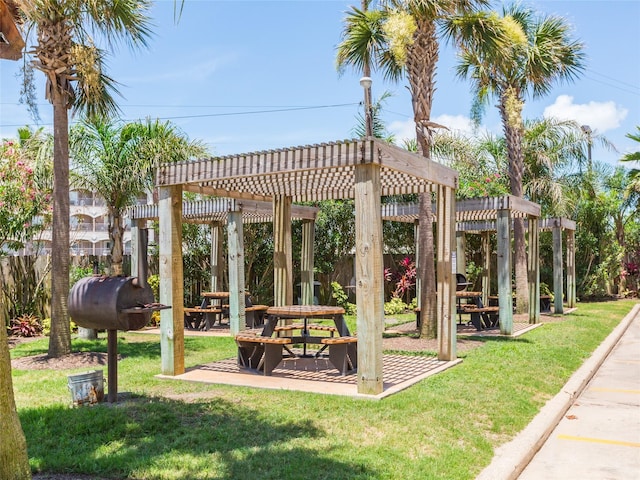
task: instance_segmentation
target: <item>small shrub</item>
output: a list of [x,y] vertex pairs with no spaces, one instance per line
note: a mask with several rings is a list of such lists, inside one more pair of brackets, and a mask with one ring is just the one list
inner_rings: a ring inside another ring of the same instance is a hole
[[38,318],[32,315],[23,315],[11,321],[10,331],[12,335],[22,337],[32,337],[40,335],[42,332],[42,327]]
[[147,326],[152,327],[159,327],[160,323],[160,312],[158,311],[153,311]]
[[331,282],[332,296],[335,300],[337,305],[345,309],[346,315],[356,315],[356,305],[352,303],[348,302],[348,295],[344,291],[343,287],[337,282]]
[[408,305],[403,302],[401,298],[395,297],[388,302],[384,303],[384,311],[385,315],[391,315],[404,313],[409,307]]
[[43,319],[41,323],[42,327],[42,331],[43,335],[48,336],[50,335],[51,322],[51,318],[47,317],[48,318]]
[[[51,324],[51,318],[47,318],[43,319],[41,323],[42,329],[42,334],[46,336],[50,336]],[[78,329],[78,327],[76,323],[71,320],[70,321],[70,332],[73,333],[77,333]]]
[[155,298],[157,302],[159,299],[159,275],[155,274],[148,277],[147,282],[152,290],[154,295],[154,299]]

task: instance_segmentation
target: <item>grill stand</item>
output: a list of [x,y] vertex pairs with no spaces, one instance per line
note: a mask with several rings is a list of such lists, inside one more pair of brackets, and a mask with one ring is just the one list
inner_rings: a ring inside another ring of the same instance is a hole
[[109,329],[107,332],[108,346],[107,344],[108,364],[108,392],[107,401],[110,403],[117,403],[118,393],[117,366],[117,330]]

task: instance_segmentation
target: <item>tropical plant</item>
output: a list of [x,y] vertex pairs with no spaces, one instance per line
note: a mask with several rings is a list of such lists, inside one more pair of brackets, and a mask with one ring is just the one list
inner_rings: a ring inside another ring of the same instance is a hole
[[[523,141],[524,128],[522,112],[527,95],[534,98],[544,96],[557,81],[572,80],[584,69],[584,45],[571,38],[569,24],[562,18],[555,16],[538,16],[529,8],[515,4],[503,8],[500,20],[506,41],[498,43],[486,42],[484,37],[476,35],[477,30],[469,31],[465,20],[451,23],[450,35],[455,38],[460,50],[460,61],[456,73],[461,77],[471,79],[476,98],[472,112],[475,119],[479,119],[488,99],[495,95],[499,101],[498,107],[502,120],[509,162],[509,177],[511,194],[523,197],[524,162]],[[528,307],[527,270],[524,223],[521,218],[514,221],[514,261],[516,269],[516,304],[519,312],[525,311]],[[477,17],[485,22],[492,14]]]
[[[370,113],[372,133],[373,137],[383,139],[389,143],[394,143],[395,138],[393,134],[387,131],[386,126],[381,117],[383,106],[386,100],[391,96],[391,92],[385,91],[380,97],[373,102],[370,108]],[[351,132],[357,137],[365,137],[367,133],[367,116],[366,115],[358,114],[356,118],[357,123]]]
[[25,315],[11,320],[10,331],[12,335],[22,337],[33,337],[41,334],[43,329],[41,324],[38,318],[32,315]]
[[[39,233],[50,221],[51,205],[51,191],[47,181],[48,163],[46,153],[47,142],[40,130],[35,132],[28,129],[20,129],[18,140],[3,140],[0,151],[0,256],[4,256],[3,249],[17,250],[27,246],[27,241],[37,238]],[[6,261],[6,268],[9,278],[0,278],[0,323],[6,326],[11,318],[27,314],[43,315],[50,298],[44,284],[47,277],[48,266],[43,269],[36,268],[36,258],[32,256],[11,256]]]
[[402,299],[407,302],[416,284],[416,264],[408,257],[404,257],[398,264],[398,269],[385,268],[384,272],[385,280],[392,283],[394,287],[390,297]]
[[[637,192],[640,192],[640,168],[632,168],[629,174],[631,181],[629,187]],[[636,150],[636,151],[625,154],[620,160],[623,162],[635,162],[638,167],[640,167],[640,149]],[[640,144],[640,126],[636,126],[637,134],[628,133],[626,137]]]
[[389,301],[384,303],[384,311],[385,315],[395,315],[405,313],[410,306],[404,302],[401,297],[392,297]]
[[51,191],[44,188],[36,182],[36,163],[29,155],[29,151],[16,141],[10,140],[4,140],[0,148],[0,227],[0,248],[7,247],[14,249],[22,248],[26,240],[34,238],[44,225],[43,217],[50,212]]
[[105,74],[105,60],[107,52],[97,47],[95,42],[102,39],[109,48],[120,42],[133,46],[144,46],[150,34],[147,13],[151,5],[150,0],[101,0],[88,2],[83,0],[40,0],[36,1],[19,0],[15,2],[18,14],[29,34],[27,38],[27,53],[34,57],[33,65],[46,76],[46,97],[53,105],[54,165],[54,176],[52,247],[56,254],[52,259],[52,278],[51,333],[48,352],[51,357],[57,357],[70,353],[71,349],[67,300],[69,289],[69,171],[68,110],[84,111],[90,116],[99,114],[106,115],[113,114],[117,108],[112,93],[116,91],[114,80]]
[[95,192],[105,200],[108,213],[108,227],[111,249],[111,274],[122,275],[124,220],[125,209],[129,206],[135,204],[137,198],[153,188],[153,173],[160,159],[167,162],[185,160],[193,156],[206,154],[206,150],[199,142],[191,142],[174,125],[157,121],[136,122],[124,124],[118,121],[96,116],[84,119],[72,128],[70,135],[70,146],[73,157],[71,177],[74,185]]
[[348,301],[348,296],[341,285],[337,281],[331,282],[332,297],[338,306],[344,307],[346,315],[355,315],[356,311],[356,306]]

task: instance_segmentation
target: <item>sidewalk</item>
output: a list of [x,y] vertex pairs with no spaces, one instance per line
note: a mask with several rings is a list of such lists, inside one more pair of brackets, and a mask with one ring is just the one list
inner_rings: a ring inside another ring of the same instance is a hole
[[570,379],[559,394],[548,402],[528,426],[512,441],[497,449],[492,462],[475,480],[511,480],[566,479],[595,480],[640,478],[640,303],[631,311]]

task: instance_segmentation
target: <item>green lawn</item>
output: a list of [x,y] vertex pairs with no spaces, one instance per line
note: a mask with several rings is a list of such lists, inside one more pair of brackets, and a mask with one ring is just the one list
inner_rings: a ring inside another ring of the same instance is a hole
[[[67,375],[84,370],[13,372],[16,401],[27,440],[33,472],[75,472],[111,478],[161,479],[473,479],[491,460],[494,448],[517,435],[631,309],[636,302],[624,301],[580,304],[578,310],[556,323],[549,323],[516,339],[485,338],[483,347],[469,351],[460,365],[427,379],[402,392],[379,401],[285,391],[265,390],[160,380],[154,377],[160,369],[160,349],[157,337],[134,333],[119,333],[119,392],[133,392],[133,400],[82,408],[69,408],[71,396],[67,388]],[[235,346],[231,338],[189,338],[185,339],[186,367],[235,356]],[[43,340],[20,345],[11,351],[13,357],[46,353],[47,342]],[[74,350],[106,351],[106,339],[93,342],[74,340]]]

